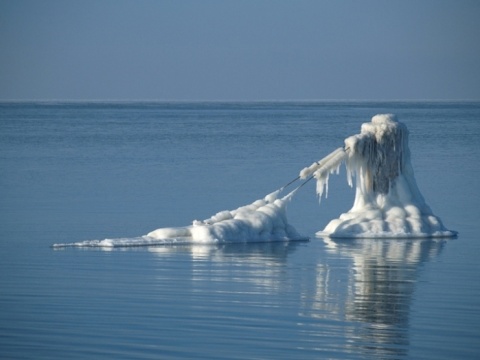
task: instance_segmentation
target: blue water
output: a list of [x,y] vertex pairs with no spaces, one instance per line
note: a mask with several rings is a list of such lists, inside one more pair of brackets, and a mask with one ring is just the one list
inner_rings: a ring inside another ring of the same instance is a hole
[[[480,261],[479,183],[480,175],[480,103],[462,102],[289,102],[269,103],[0,103],[0,359],[324,359],[477,359],[480,355]],[[343,139],[360,131],[360,125],[377,113],[394,112],[410,131],[410,146],[417,183],[427,202],[448,228],[460,232],[456,240],[330,240],[315,237],[314,233],[352,206],[354,191],[347,186],[345,172],[331,177],[328,197],[318,204],[313,183],[303,187],[288,206],[289,221],[300,233],[311,237],[309,242],[151,247],[120,249],[51,249],[52,244],[97,239],[141,236],[159,227],[189,225],[195,219],[205,219],[218,212],[250,203],[294,179],[299,171],[343,144]]]

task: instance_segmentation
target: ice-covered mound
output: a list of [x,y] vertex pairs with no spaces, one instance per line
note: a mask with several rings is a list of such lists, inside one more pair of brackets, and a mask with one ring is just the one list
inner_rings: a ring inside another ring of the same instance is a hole
[[303,240],[307,238],[299,235],[295,228],[288,223],[286,213],[286,204],[291,198],[294,192],[292,192],[279,200],[278,191],[268,195],[263,199],[257,200],[249,205],[243,206],[231,211],[227,210],[219,212],[210,218],[202,221],[195,220],[191,226],[171,228],[161,228],[151,232],[147,236],[154,239],[189,238],[192,242],[197,243],[240,242],[250,242],[296,240]]
[[264,199],[257,200],[250,204],[231,211],[226,210],[220,212],[208,219],[201,221],[195,220],[191,226],[162,228],[155,230],[144,236],[133,238],[122,238],[98,240],[90,240],[79,242],[53,245],[54,248],[73,247],[100,247],[104,248],[187,244],[205,244],[235,242],[259,242],[308,240],[308,237],[299,235],[295,228],[287,222],[286,206],[296,190],[281,198],[277,198],[280,190],[267,195]]
[[439,218],[435,216],[420,192],[416,182],[410,160],[410,152],[408,146],[408,130],[405,125],[397,121],[395,116],[391,114],[374,115],[371,122],[362,125],[360,134],[345,139],[345,149],[339,149],[324,159],[324,163],[315,163],[310,167],[303,170],[300,174],[303,178],[312,172],[317,179],[317,192],[321,195],[323,188],[328,181],[328,174],[337,169],[344,160],[346,166],[349,185],[353,186],[352,177],[356,179],[356,194],[352,209],[333,220],[318,235],[326,235],[332,237],[394,238],[411,237],[453,237],[457,233],[446,229]]

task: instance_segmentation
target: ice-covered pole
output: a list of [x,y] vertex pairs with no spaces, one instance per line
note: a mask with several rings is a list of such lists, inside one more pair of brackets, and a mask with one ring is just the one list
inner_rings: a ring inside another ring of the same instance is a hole
[[347,156],[347,152],[344,148],[340,147],[331,153],[320,160],[315,162],[310,166],[305,168],[300,171],[300,178],[304,179],[313,174],[317,181],[317,194],[321,197],[324,191],[325,187],[327,187],[327,196],[328,194],[328,179],[330,174],[336,171],[338,172],[340,166]]
[[331,221],[320,234],[335,237],[447,237],[455,236],[456,232],[445,229],[439,217],[435,216],[423,197],[415,180],[408,144],[408,130],[405,124],[398,122],[394,114],[380,114],[373,117],[371,121],[362,125],[360,134],[354,135],[345,139],[345,149],[339,148],[325,158],[302,171],[301,175],[313,173],[317,180],[317,193],[321,194],[325,185],[328,185],[328,176],[345,160],[348,182],[352,186],[355,177],[356,186],[355,201],[350,211]]
[[340,163],[344,159],[345,155],[345,148],[340,147],[320,160],[313,163],[308,167],[301,170],[299,175],[301,179],[305,179],[312,174],[318,170],[320,170],[323,168],[332,168],[329,166],[335,159],[338,160],[341,156]]

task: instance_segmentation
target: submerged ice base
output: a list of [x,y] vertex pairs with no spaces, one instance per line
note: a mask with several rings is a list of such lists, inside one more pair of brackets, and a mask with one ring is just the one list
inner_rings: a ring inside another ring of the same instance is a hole
[[356,179],[356,194],[353,206],[347,213],[341,214],[339,218],[330,221],[323,231],[318,232],[317,235],[341,238],[407,238],[430,237],[455,237],[456,231],[448,231],[426,203],[416,183],[410,159],[410,152],[408,146],[408,131],[405,125],[397,121],[393,114],[374,115],[371,122],[362,125],[360,134],[345,139],[345,148],[338,149],[324,159],[303,170],[299,175],[303,178],[312,173],[317,180],[317,192],[321,197],[324,187],[328,186],[328,177],[331,172],[337,171],[343,161],[346,166],[349,186],[353,186],[352,177]]

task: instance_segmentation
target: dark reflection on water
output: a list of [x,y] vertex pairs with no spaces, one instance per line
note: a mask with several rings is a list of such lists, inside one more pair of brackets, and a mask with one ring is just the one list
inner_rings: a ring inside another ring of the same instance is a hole
[[409,324],[410,308],[420,269],[425,262],[441,253],[445,240],[424,239],[420,240],[371,239],[345,240],[324,238],[328,253],[349,257],[352,261],[352,269],[346,285],[347,289],[347,295],[345,299],[345,319],[352,322],[359,322],[366,325],[355,329],[350,335],[349,345],[354,351],[358,351],[377,358],[403,357],[408,354],[409,336]]

